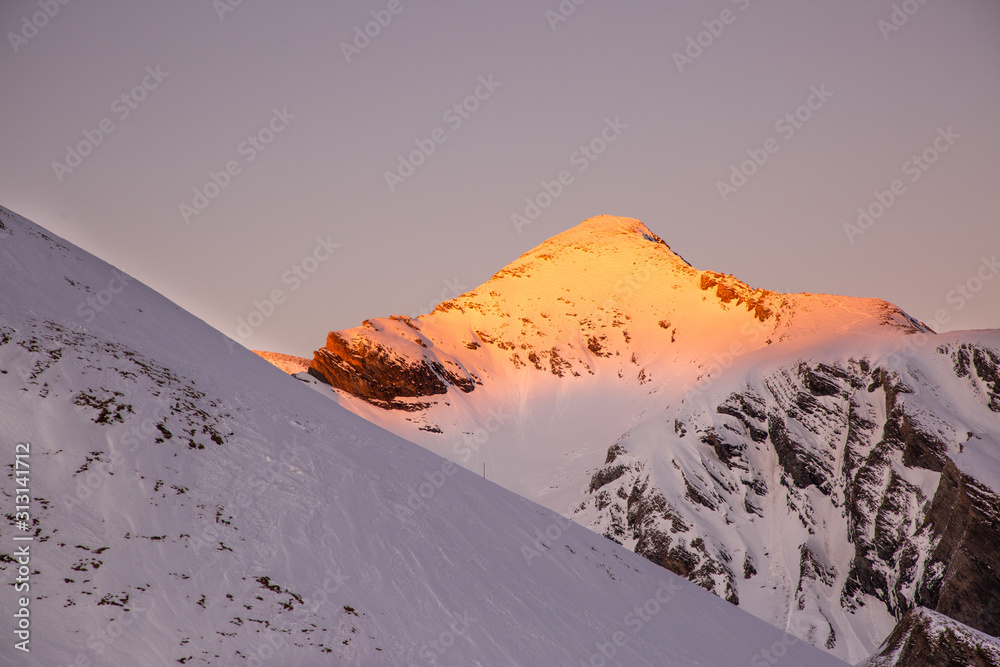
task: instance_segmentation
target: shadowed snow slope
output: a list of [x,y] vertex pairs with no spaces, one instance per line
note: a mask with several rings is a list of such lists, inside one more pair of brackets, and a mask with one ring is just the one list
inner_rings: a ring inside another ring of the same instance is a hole
[[[0,601],[7,627],[0,649],[3,664],[209,665],[600,664],[608,654],[628,665],[744,665],[777,646],[789,664],[842,664],[631,552],[351,414],[239,346],[133,279],[9,211],[0,208],[0,422],[6,480],[0,492],[8,519],[0,528]],[[30,600],[30,655],[16,650],[12,616],[22,595]],[[15,490],[25,478],[30,488],[29,526],[14,523]],[[18,593],[16,549],[29,549],[27,589]],[[27,478],[15,465],[15,443],[30,443]]]

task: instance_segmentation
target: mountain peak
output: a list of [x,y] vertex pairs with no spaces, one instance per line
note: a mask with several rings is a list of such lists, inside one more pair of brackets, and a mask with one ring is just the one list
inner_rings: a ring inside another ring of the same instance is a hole
[[[907,606],[928,605],[984,632],[995,632],[994,621],[977,614],[996,585],[995,568],[965,568],[966,553],[984,554],[999,538],[988,518],[1000,515],[1000,501],[991,489],[995,459],[987,450],[1000,408],[1000,357],[994,337],[938,338],[894,305],[879,299],[801,293],[783,294],[749,286],[731,275],[693,269],[638,220],[600,215],[554,236],[503,268],[487,282],[417,318],[373,319],[360,328],[332,333],[308,372],[334,386],[340,405],[568,516],[807,641],[854,663],[875,649]],[[910,623],[889,648],[935,640],[948,655],[965,630],[930,631]]]
[[686,266],[690,266],[686,261],[673,251],[665,241],[653,232],[642,222],[633,218],[605,215],[590,218],[567,230],[547,240],[521,257],[523,258],[541,254],[551,253],[557,249],[585,249],[589,251],[607,250],[632,251],[640,254],[654,250],[650,244],[657,244],[656,252],[667,251],[669,259],[680,262]]
[[608,235],[623,234],[638,235],[657,238],[643,222],[633,218],[602,214],[588,219],[560,234],[556,237],[587,234]]
[[[0,563],[0,607],[28,622],[0,653],[12,665],[15,648],[33,652],[37,665],[94,664],[304,665],[517,664],[578,664],[609,653],[622,664],[747,664],[761,646],[782,645],[782,633],[601,537],[344,411],[319,394],[282,374],[143,284],[0,206],[0,431],[5,436],[9,480],[0,497],[21,504],[25,521],[4,524]],[[800,643],[788,648],[788,662],[833,667],[841,662]],[[625,635],[637,606],[657,605]],[[12,589],[19,566],[23,585]],[[14,528],[25,542],[11,542]]]
[[485,384],[503,385],[502,377],[531,384],[557,379],[638,377],[637,383],[688,382],[712,372],[714,361],[737,350],[742,355],[782,342],[810,343],[847,334],[882,337],[919,330],[901,310],[883,300],[803,294],[786,295],[751,287],[731,276],[693,268],[640,220],[606,215],[591,218],[551,238],[507,265],[481,286],[437,306],[432,313],[415,318],[399,317],[367,319],[361,327],[329,334],[325,347],[317,351],[309,372],[349,394],[379,405],[403,406],[397,399],[418,398],[458,391],[466,394]]

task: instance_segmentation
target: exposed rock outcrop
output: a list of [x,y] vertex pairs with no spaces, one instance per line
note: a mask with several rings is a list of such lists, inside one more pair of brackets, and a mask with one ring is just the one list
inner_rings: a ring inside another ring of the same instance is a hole
[[309,374],[336,387],[368,401],[381,403],[386,407],[397,407],[395,399],[402,397],[424,397],[447,393],[449,386],[454,386],[465,392],[471,392],[475,386],[475,380],[467,374],[448,370],[439,362],[407,358],[393,353],[389,350],[360,337],[353,345],[335,331],[328,334],[326,346],[318,351],[309,367]]
[[[936,416],[925,412],[915,397],[929,390],[911,378],[863,359],[840,364],[804,363],[774,372],[764,379],[766,394],[749,389],[731,393],[711,411],[678,412],[669,435],[679,443],[659,447],[667,458],[691,434],[703,445],[698,465],[689,458],[667,459],[677,476],[650,475],[659,456],[634,452],[633,434],[627,434],[609,450],[606,465],[593,473],[589,489],[590,497],[577,512],[610,538],[632,546],[636,552],[730,600],[738,600],[740,585],[730,561],[743,565],[742,580],[757,576],[757,561],[736,529],[721,540],[718,525],[777,525],[789,520],[774,513],[776,492],[809,537],[801,543],[794,603],[802,611],[831,595],[849,615],[876,601],[897,618],[918,606],[930,608],[972,628],[996,636],[1000,631],[1000,495],[955,465],[952,442],[962,438]],[[966,368],[991,389],[995,368],[990,350],[964,345],[958,358],[970,360]],[[809,631],[819,646],[837,647],[837,626],[832,620],[828,627]],[[852,543],[854,557],[838,562],[821,544]],[[841,513],[846,519],[846,533],[830,535],[827,517]],[[767,484],[767,449],[777,464],[778,487]],[[991,401],[991,392],[983,392],[985,402]]]
[[980,633],[944,615],[921,607],[917,607],[905,613],[877,653],[858,667],[1000,667],[1000,640]]

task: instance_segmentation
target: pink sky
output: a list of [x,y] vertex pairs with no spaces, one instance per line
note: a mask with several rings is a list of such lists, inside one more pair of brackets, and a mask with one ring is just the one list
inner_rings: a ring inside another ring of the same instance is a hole
[[744,0],[689,3],[450,2],[284,3],[67,3],[11,0],[0,5],[3,157],[0,161],[0,202],[127,271],[229,335],[277,290],[284,298],[243,343],[248,347],[309,356],[330,330],[357,326],[365,317],[420,313],[478,283],[541,241],[601,212],[638,218],[695,266],[733,274],[756,287],[884,298],[944,329],[1000,327],[1000,205],[996,156],[1000,153],[1000,6],[995,1],[802,3]]

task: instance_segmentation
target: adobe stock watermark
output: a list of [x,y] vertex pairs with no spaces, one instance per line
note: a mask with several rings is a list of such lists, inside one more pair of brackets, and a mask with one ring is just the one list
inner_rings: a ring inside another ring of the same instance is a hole
[[620,650],[661,612],[683,588],[679,582],[680,578],[676,577],[662,580],[651,597],[628,612],[622,620],[622,625],[630,631],[620,630],[613,633],[607,640],[594,642],[595,651],[586,659],[582,659],[578,662],[579,667],[606,667],[610,662],[614,661]]
[[[771,667],[781,661],[787,654],[789,648],[803,641],[789,632],[785,631],[780,638],[761,650],[751,658],[750,667]],[[797,617],[790,624],[804,634],[809,632],[811,625],[804,619]]]
[[[438,146],[446,142],[449,138],[448,131],[441,127],[436,127],[426,138],[414,140],[415,149],[405,155],[399,154],[397,167],[394,171],[386,170],[383,175],[391,193],[395,192],[396,188],[414,174],[436,151]],[[481,104],[490,98],[503,83],[494,80],[494,74],[478,77],[478,84],[472,93],[446,109],[442,115],[442,120],[447,124],[452,132],[458,131],[463,125],[480,108]]]
[[[981,292],[985,285],[1000,273],[1000,263],[997,259],[997,254],[995,253],[990,257],[982,256],[980,265],[965,281],[957,284],[946,296],[946,302],[953,305],[956,312],[960,311]],[[935,313],[936,323],[940,322],[941,310]],[[943,323],[947,322],[946,318]]]
[[[17,576],[13,585],[14,590],[22,595],[16,599],[16,612],[11,615],[16,619],[13,633],[19,641],[13,642],[14,648],[29,653],[32,630],[31,603],[35,598],[31,593],[31,555],[31,544],[34,540],[34,534],[13,536],[16,548],[13,553],[12,564],[15,559],[17,564],[16,570]],[[6,515],[16,527],[25,532],[31,532],[38,520],[32,518],[32,493],[30,451],[31,444],[27,441],[14,444],[14,460],[10,467],[13,471],[12,497],[14,502],[13,508],[15,512]]]
[[348,64],[352,63],[352,58],[360,54],[371,45],[372,41],[380,36],[393,20],[394,17],[402,13],[406,9],[401,0],[389,0],[384,9],[371,10],[370,14],[373,20],[367,22],[354,28],[353,39],[349,42],[341,41],[339,46]]
[[587,0],[561,0],[555,10],[550,9],[545,11],[544,15],[549,24],[552,31],[555,32],[560,24],[566,22],[576,12],[578,8],[587,2]]
[[[326,570],[326,577],[321,585],[315,589],[311,595],[305,599],[303,603],[290,612],[283,612],[283,615],[297,618],[300,622],[305,620],[306,615],[317,611],[327,603],[331,596],[340,591],[349,579],[333,561],[336,571],[331,570],[328,563]],[[275,659],[278,652],[284,650],[290,645],[292,640],[286,638],[283,631],[269,633],[266,638],[245,654],[239,656],[245,660],[247,665],[253,667],[262,667],[276,664]],[[258,579],[249,577],[245,579],[246,586],[243,593],[249,592],[253,584],[259,583]]]
[[15,54],[32,39],[59,13],[62,7],[68,5],[71,0],[38,0],[37,4],[41,11],[37,11],[30,16],[22,16],[20,31],[16,32],[9,31],[7,36]]
[[[153,607],[154,599],[150,599],[131,605],[123,610],[119,616],[109,619],[103,629],[90,633],[85,641],[86,648],[95,655],[100,656],[124,634],[126,629],[136,621],[139,614],[148,616]],[[72,666],[89,664],[85,653],[78,653],[75,657]]]
[[[731,165],[729,178],[725,181],[720,180],[715,184],[723,202],[727,201],[730,196],[746,185],[753,176],[769,161],[770,157],[778,152],[783,144],[773,136],[766,139],[759,148],[750,148],[745,151],[749,158],[737,164]],[[781,136],[781,140],[786,143],[832,98],[834,94],[826,89],[825,84],[811,86],[810,93],[802,105],[778,118],[774,125],[774,130]]]
[[[104,117],[97,124],[95,128],[82,130],[83,139],[72,145],[66,144],[66,153],[63,162],[53,161],[51,165],[58,182],[62,182],[65,176],[71,173],[82,164],[84,159],[93,153],[116,128],[115,122],[112,117]],[[138,84],[114,99],[110,106],[110,110],[120,122],[126,120],[148,96],[154,90],[169,76],[169,72],[163,72],[157,65],[144,68],[146,73]]]
[[[522,544],[520,551],[527,565],[531,566],[533,560],[552,552],[545,540],[554,543],[560,539],[574,522],[569,518],[557,513],[556,519],[543,530],[535,528],[533,539],[529,544]],[[568,511],[573,512],[572,505]]]
[[461,284],[458,278],[452,280],[444,279],[444,287],[441,291],[438,298],[424,307],[418,308],[410,314],[411,319],[416,319],[422,315],[432,312],[438,305],[444,302],[458,297],[470,289],[469,287]]
[[232,183],[233,178],[242,173],[244,166],[254,161],[290,124],[296,116],[288,112],[286,105],[280,109],[273,107],[271,118],[256,133],[249,135],[236,148],[237,154],[243,158],[242,163],[236,159],[231,159],[218,171],[208,171],[209,180],[202,186],[194,188],[190,204],[186,202],[179,203],[179,212],[185,224],[190,225],[193,218],[199,215]]
[[[945,300],[952,308],[938,308],[931,319],[923,323],[932,330],[939,331],[950,322],[953,314],[962,310],[985,288],[987,284],[1000,274],[1000,264],[996,252],[989,256],[982,256],[979,265],[965,280],[958,283],[946,294]],[[889,362],[899,359],[907,359],[914,356],[929,343],[933,342],[937,339],[931,334],[921,331],[903,338],[903,344],[889,356]]]
[[448,624],[448,628],[439,633],[435,639],[423,643],[417,651],[417,655],[426,663],[430,665],[438,665],[440,660],[456,642],[460,638],[467,634],[476,620],[467,611],[456,615],[449,612],[453,620]]
[[244,0],[212,0],[212,6],[221,22],[225,20],[227,14],[233,12],[243,4]]
[[[409,489],[403,504],[394,503],[394,511],[397,519],[405,523],[418,512],[429,509],[428,503],[454,474],[458,471],[459,464],[446,459],[437,471],[423,473],[424,480]],[[511,415],[501,410],[491,409],[481,424],[477,424],[473,431],[464,433],[462,437],[454,442],[452,452],[463,466],[468,466],[473,457],[506,422],[511,419]]]
[[607,329],[615,327],[614,323],[616,307],[620,301],[626,301],[630,299],[644,287],[653,277],[653,273],[645,266],[640,266],[623,275],[616,282],[611,293],[599,304],[588,311],[584,317],[578,320],[581,335],[586,337],[600,329]]
[[884,41],[888,41],[891,35],[897,32],[909,22],[910,18],[916,15],[928,0],[905,0],[899,4],[894,3],[888,19],[878,19],[876,26],[882,35]]
[[476,424],[472,431],[463,431],[462,439],[454,441],[452,451],[461,465],[467,468],[471,465],[473,457],[483,449],[494,434],[498,432],[503,425],[512,419],[512,415],[502,409],[495,409],[491,408],[482,422]]
[[[244,317],[238,317],[236,324],[236,334],[238,342],[242,343],[249,339],[267,320],[274,316],[278,309],[286,303],[288,294],[295,292],[318,271],[321,265],[330,259],[340,244],[331,241],[331,234],[324,237],[316,237],[316,246],[300,261],[293,264],[280,275],[281,284],[289,286],[287,291],[282,288],[273,288],[264,299],[253,301],[251,311]],[[225,339],[231,353],[235,348],[235,343],[228,335]]]
[[[897,178],[892,181],[886,190],[877,190],[873,192],[874,200],[866,205],[858,207],[856,223],[844,223],[843,228],[849,243],[853,245],[858,237],[865,233],[875,225],[900,198],[908,192],[907,182]],[[916,183],[940,159],[941,155],[950,150],[961,136],[953,131],[950,125],[946,128],[937,127],[937,137],[921,153],[913,155],[900,166],[904,176],[908,176],[909,183]]]
[[[532,224],[539,219],[543,211],[551,207],[554,203],[577,178],[571,169],[562,169],[551,181],[543,179],[540,183],[540,190],[533,196],[526,197],[523,211],[510,214],[511,221],[518,234],[523,233],[523,228]],[[605,118],[604,125],[597,135],[588,142],[579,146],[569,157],[570,166],[576,167],[576,174],[584,172],[619,139],[629,126],[621,121],[619,115],[613,118]]]
[[[208,510],[204,511],[199,518],[201,522],[200,528],[197,524],[192,525],[187,544],[197,557],[204,548],[213,551],[223,548],[223,539],[229,530],[236,530],[240,520],[244,518],[244,512],[255,505],[256,500],[273,496],[289,482],[280,478],[285,466],[286,468],[298,453],[295,443],[285,443],[276,461],[265,454],[268,463],[262,468],[258,462],[248,468],[249,478],[241,479],[236,491],[225,506],[217,505],[215,516]],[[250,590],[253,580],[245,578],[244,591]],[[256,559],[253,563],[254,569],[262,566]],[[235,433],[236,429],[231,426],[229,430]]]
[[[731,9],[727,8],[722,10],[717,18],[702,21],[705,29],[695,34],[687,37],[686,46],[683,52],[675,51],[672,56],[679,73],[683,73],[684,69],[689,66],[697,59],[721,37],[727,27],[735,23],[739,15]],[[744,11],[751,6],[751,0],[731,0],[737,6],[740,12]]]
[[130,423],[129,429],[119,437],[112,439],[108,459],[100,458],[92,460],[85,473],[81,473],[74,489],[68,489],[60,496],[64,509],[68,511],[83,504],[102,489],[117,468],[123,467],[126,462],[126,455],[134,454],[143,444],[149,442],[160,433],[156,426],[171,414],[171,404],[158,402],[147,412],[148,416],[138,423]]
[[[744,324],[740,331],[742,338],[731,342],[727,348],[712,353],[711,359],[702,359],[704,372],[696,378],[685,383],[682,387],[681,392],[682,400],[686,400],[690,397],[698,395],[710,390],[723,372],[732,367],[740,358],[758,348],[757,342],[769,332],[769,325],[756,319]],[[657,393],[667,388],[676,387],[677,381],[671,378],[657,385],[652,393]]]
[[135,279],[116,269],[111,269],[112,276],[108,281],[105,287],[92,294],[88,295],[84,300],[79,303],[76,309],[76,314],[88,324],[93,322],[99,314],[104,312],[114,300],[117,295],[122,293]]

